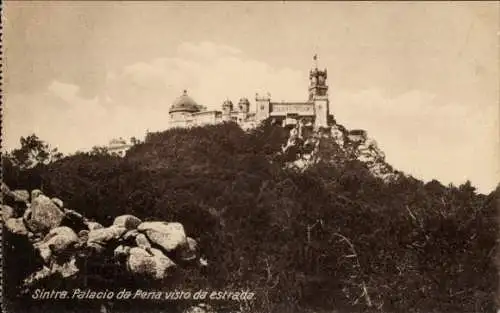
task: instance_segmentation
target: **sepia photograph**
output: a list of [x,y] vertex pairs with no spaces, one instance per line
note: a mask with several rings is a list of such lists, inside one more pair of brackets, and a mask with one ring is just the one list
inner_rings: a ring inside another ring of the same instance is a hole
[[500,313],[499,197],[500,193],[500,39],[500,5],[498,1],[457,2],[311,1],[3,1],[2,6],[2,47],[1,134],[2,312],[9,313],[148,313]]

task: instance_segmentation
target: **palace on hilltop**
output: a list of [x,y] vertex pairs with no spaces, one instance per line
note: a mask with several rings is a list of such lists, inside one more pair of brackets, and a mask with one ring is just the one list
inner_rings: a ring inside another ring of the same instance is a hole
[[[197,126],[211,125],[226,122],[234,122],[244,129],[250,129],[256,127],[263,121],[269,119],[274,123],[287,127],[295,127],[298,123],[308,129],[328,128],[335,123],[333,115],[330,111],[330,104],[328,96],[327,71],[318,69],[316,56],[313,57],[314,64],[309,73],[308,97],[306,101],[297,102],[283,101],[273,101],[268,93],[264,96],[257,94],[251,111],[252,103],[246,98],[240,98],[236,105],[231,100],[227,99],[221,104],[221,110],[208,110],[206,106],[201,105],[188,95],[186,89],[172,104],[169,110],[169,116],[166,128],[185,128]],[[111,141],[107,149],[112,153],[123,157],[131,145],[120,138]]]
[[266,119],[270,119],[274,122],[284,126],[293,126],[299,123],[316,128],[324,127],[328,127],[333,120],[333,116],[330,111],[330,104],[328,96],[327,73],[326,69],[322,70],[318,69],[316,56],[314,56],[314,64],[309,74],[308,100],[301,102],[288,102],[282,101],[278,102],[272,101],[270,95],[262,96],[256,94],[254,110],[250,111],[251,103],[247,98],[241,98],[235,106],[232,101],[227,99],[222,103],[221,110],[207,110],[205,106],[199,104],[188,95],[186,91],[174,101],[169,110],[169,121],[168,128],[201,126],[226,122],[235,122],[244,129],[253,128]]

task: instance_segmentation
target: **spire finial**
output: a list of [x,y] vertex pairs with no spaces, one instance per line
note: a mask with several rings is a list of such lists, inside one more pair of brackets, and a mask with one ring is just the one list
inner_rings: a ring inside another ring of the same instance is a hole
[[317,63],[318,58],[317,54],[314,54],[313,59],[314,63],[314,67],[317,68],[318,68],[318,61]]

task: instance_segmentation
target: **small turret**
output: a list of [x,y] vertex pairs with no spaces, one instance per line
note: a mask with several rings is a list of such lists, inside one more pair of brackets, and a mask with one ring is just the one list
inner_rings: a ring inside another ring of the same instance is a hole
[[242,98],[239,100],[238,107],[240,112],[247,113],[249,112],[250,104],[249,100],[246,98]]
[[229,114],[232,110],[233,112],[233,106],[234,108],[232,101],[231,101],[228,99],[227,99],[223,102],[222,106],[222,110],[224,114]]
[[233,110],[233,103],[228,99],[227,99],[223,102],[222,107],[222,120],[225,121],[230,121],[231,119],[231,113]]

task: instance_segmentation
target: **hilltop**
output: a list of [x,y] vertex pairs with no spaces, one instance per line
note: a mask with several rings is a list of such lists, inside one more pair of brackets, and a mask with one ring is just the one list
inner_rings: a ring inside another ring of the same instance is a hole
[[327,310],[375,312],[494,312],[497,274],[493,261],[497,230],[496,205],[499,189],[488,195],[478,194],[469,182],[456,186],[444,186],[436,180],[426,183],[399,172],[386,163],[383,154],[363,132],[351,132],[338,125],[329,130],[306,133],[299,127],[289,130],[267,122],[248,132],[231,123],[152,133],[141,143],[134,145],[123,159],[103,152],[75,154],[47,164],[21,170],[6,161],[4,179],[11,188],[43,189],[44,193],[63,199],[68,207],[102,224],[111,224],[117,215],[132,214],[144,221],[161,220],[178,221],[199,244],[201,253],[212,264],[208,272],[192,273],[186,285],[228,290],[247,289],[256,292],[256,300],[248,304],[247,312],[309,312],[322,309]]

